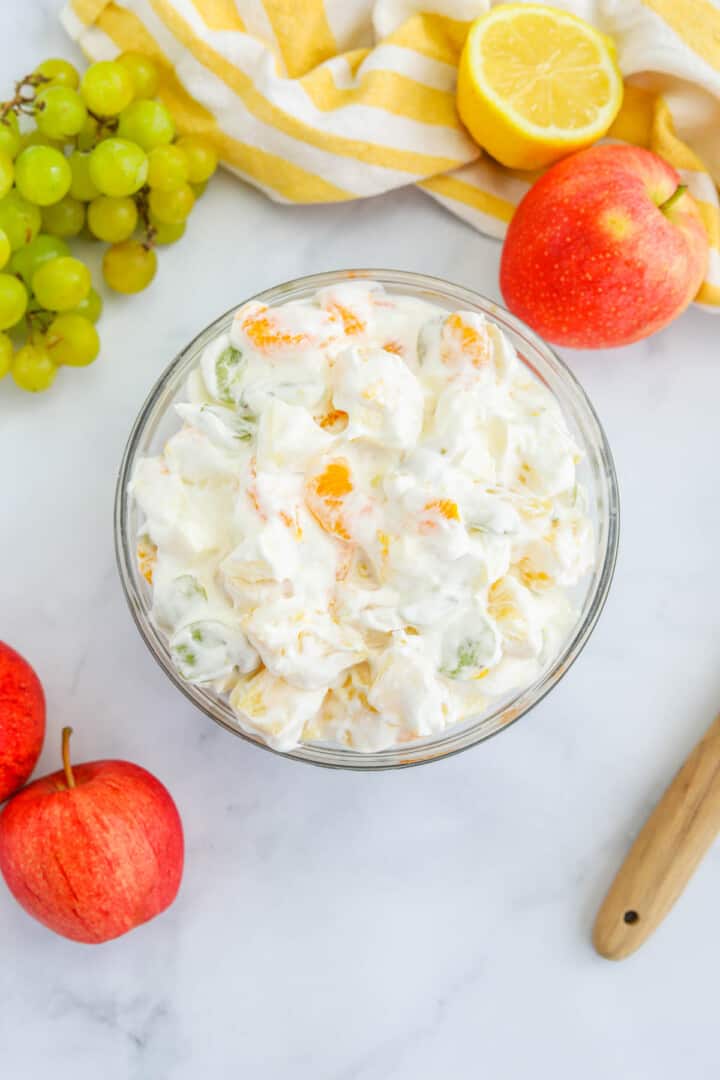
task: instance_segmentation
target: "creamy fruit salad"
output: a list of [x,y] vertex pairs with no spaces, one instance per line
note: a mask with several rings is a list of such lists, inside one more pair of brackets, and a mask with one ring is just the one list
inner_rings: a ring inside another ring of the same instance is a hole
[[531,683],[555,656],[576,619],[570,594],[594,560],[594,539],[584,491],[575,478],[580,455],[553,395],[518,358],[496,324],[471,311],[448,312],[415,298],[391,294],[373,282],[349,280],[275,308],[251,301],[236,312],[230,332],[210,343],[187,383],[186,401],[174,405],[182,425],[158,456],[139,460],[130,487],[144,515],[138,546],[138,565],[153,589],[153,618],[166,636],[172,659],[182,678],[226,694],[242,728],[282,751],[313,740],[369,753],[437,734],[485,711],[493,701]]

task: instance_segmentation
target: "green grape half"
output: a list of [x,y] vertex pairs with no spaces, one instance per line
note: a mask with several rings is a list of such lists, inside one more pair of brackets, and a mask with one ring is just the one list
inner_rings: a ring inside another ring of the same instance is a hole
[[98,321],[102,313],[103,303],[101,296],[94,288],[91,288],[87,296],[74,308],[67,314],[74,314],[81,315],[87,319],[94,323]]
[[163,104],[157,101],[142,99],[133,102],[119,115],[118,136],[136,143],[147,151],[159,146],[171,143],[175,135],[175,127],[171,114]]
[[118,114],[130,103],[134,95],[134,83],[131,75],[124,66],[113,61],[100,61],[91,65],[84,74],[81,83],[81,94],[88,109],[100,116],[113,116]]
[[128,239],[134,231],[138,221],[138,212],[134,200],[130,197],[115,198],[107,196],[101,196],[89,203],[87,220],[90,231],[99,239],[109,243],[115,243]]
[[63,240],[55,236],[39,233],[30,243],[19,248],[14,254],[9,267],[13,273],[21,278],[27,287],[31,287],[34,274],[43,264],[53,259],[69,255],[69,248]]
[[13,184],[14,176],[14,168],[12,158],[4,151],[0,150],[0,198],[4,197],[10,190]]
[[217,152],[208,140],[198,136],[184,136],[178,140],[177,145],[187,155],[189,166],[189,180],[193,183],[201,183],[208,180],[216,170],[218,162]]
[[108,248],[103,259],[103,273],[107,284],[117,292],[128,294],[139,292],[146,288],[154,278],[157,268],[157,257],[155,251],[147,248],[140,241],[128,240]]
[[0,273],[0,330],[5,330],[16,324],[23,316],[27,307],[28,299],[28,294],[24,285],[17,277],[7,273]]
[[87,317],[73,313],[65,313],[56,317],[49,326],[45,339],[45,346],[51,359],[56,365],[87,366],[98,356],[101,341],[93,324]]
[[14,350],[12,341],[8,335],[4,333],[0,333],[0,379],[7,375],[11,368],[12,364]]
[[15,355],[11,371],[13,379],[20,388],[30,392],[40,392],[46,390],[52,385],[57,373],[57,368],[53,363],[46,349],[40,345],[25,344]]
[[40,131],[51,138],[63,142],[75,136],[83,129],[87,115],[85,104],[77,91],[66,86],[52,84],[39,90],[35,98],[35,122]]
[[29,243],[40,230],[41,222],[41,212],[39,208],[26,200],[17,190],[13,189],[0,201],[0,228],[4,230],[10,242],[11,248],[15,250],[24,244]]
[[188,159],[181,149],[176,145],[165,145],[154,148],[149,155],[149,165],[147,181],[150,187],[167,193],[184,185],[188,180]]
[[98,144],[92,152],[89,168],[90,176],[94,184],[103,194],[118,197],[132,195],[146,182],[148,168],[148,159],[142,148],[127,140],[111,137]]
[[8,112],[0,121],[0,149],[9,155],[11,159],[15,159],[21,148],[21,139],[17,117],[14,112]]
[[43,208],[42,215],[42,226],[44,231],[58,237],[73,237],[78,235],[82,230],[85,220],[85,204],[71,196],[67,196],[55,204]]
[[79,74],[75,67],[65,59],[57,58],[51,58],[44,61],[35,68],[35,73],[51,80],[51,85],[62,85],[76,90],[79,83]]
[[153,239],[156,244],[162,245],[166,245],[174,243],[182,237],[186,230],[186,223],[174,224],[161,223],[151,212],[150,217],[150,221],[155,231]]
[[86,202],[90,201],[100,195],[100,191],[92,181],[89,170],[90,160],[90,153],[74,150],[68,159],[71,171],[71,183],[69,193],[73,198]]
[[65,196],[69,190],[72,177],[70,167],[66,159],[60,151],[46,146],[31,146],[21,152],[15,162],[15,183],[20,194],[30,202],[40,206],[47,206],[57,202]]
[[156,94],[159,82],[159,75],[158,70],[154,63],[144,55],[136,52],[124,52],[115,61],[128,71],[133,82],[135,99],[153,98]]
[[149,199],[150,208],[154,216],[160,221],[166,224],[175,225],[183,223],[188,217],[194,205],[195,199],[194,194],[188,183],[168,192],[155,189],[151,189]]
[[68,311],[76,308],[89,293],[91,286],[90,270],[77,258],[64,256],[46,262],[33,274],[32,285],[33,291],[40,306],[52,311]]
[[10,259],[12,252],[12,250],[8,236],[3,229],[0,229],[0,269],[4,268]]

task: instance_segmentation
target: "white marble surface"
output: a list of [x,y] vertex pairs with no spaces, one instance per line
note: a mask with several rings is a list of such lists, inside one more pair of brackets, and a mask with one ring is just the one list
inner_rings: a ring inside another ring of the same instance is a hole
[[[414,191],[362,204],[308,209],[280,208],[224,176],[201,202],[184,243],[163,253],[158,280],[146,296],[107,303],[102,358],[89,371],[65,373],[47,396],[24,397],[7,382],[0,387],[0,634],[34,661],[48,690],[49,734],[39,771],[57,767],[59,728],[72,722],[77,760],[114,755],[139,761],[166,781],[180,806],[187,834],[187,869],[180,897],[167,915],[120,940],[95,950],[62,940],[28,919],[0,886],[0,1075],[12,1080],[167,1080],[244,1076],[253,1080],[429,1080],[445,1076],[518,1080],[537,1075],[563,1080],[710,1078],[720,1068],[715,975],[720,957],[715,931],[720,890],[720,850],[713,850],[670,920],[645,949],[621,966],[600,960],[588,944],[593,915],[628,841],[718,705],[718,428],[720,320],[694,310],[647,343],[613,354],[566,355],[600,411],[616,454],[624,502],[621,555],[610,602],[588,649],[566,679],[532,715],[496,739],[449,761],[399,773],[357,775],[323,771],[264,754],[215,727],[177,694],[147,653],[126,610],[113,562],[111,508],[115,473],[130,424],[155,375],[196,330],[227,307],[259,289],[300,274],[354,264],[395,266],[449,277],[496,297],[499,249]],[[0,48],[4,84],[46,55],[74,53],[55,23],[59,0],[29,0],[0,10]]]

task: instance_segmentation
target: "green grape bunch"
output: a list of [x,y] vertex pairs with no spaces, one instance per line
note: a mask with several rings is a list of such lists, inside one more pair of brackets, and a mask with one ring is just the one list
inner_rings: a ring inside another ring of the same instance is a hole
[[72,255],[68,242],[76,237],[89,236],[108,244],[101,263],[105,284],[122,295],[140,292],[150,285],[157,271],[157,247],[175,242],[183,236],[189,215],[217,166],[217,154],[211,143],[200,135],[178,134],[170,110],[157,97],[160,78],[158,67],[144,55],[127,52],[113,60],[92,63],[81,77],[74,65],[59,57],[46,60],[16,85],[14,98],[0,105],[0,379],[9,373],[20,388],[36,393],[52,386],[60,367],[82,367],[92,363],[101,351],[96,325],[102,311],[102,300],[84,263]]

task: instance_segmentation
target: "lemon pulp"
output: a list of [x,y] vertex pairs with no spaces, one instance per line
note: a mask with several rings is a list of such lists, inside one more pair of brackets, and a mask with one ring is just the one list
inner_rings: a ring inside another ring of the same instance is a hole
[[621,106],[623,87],[611,40],[583,20],[553,8],[524,3],[500,5],[473,22],[461,58],[458,82],[458,111],[474,139],[501,163],[513,168],[534,169],[548,164],[572,151],[587,146],[606,133]]

